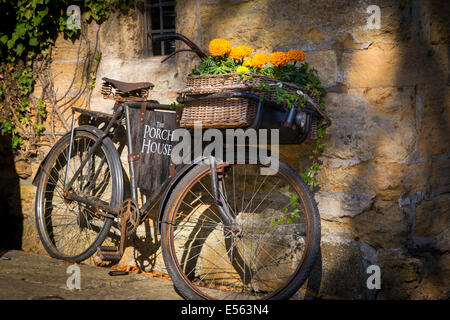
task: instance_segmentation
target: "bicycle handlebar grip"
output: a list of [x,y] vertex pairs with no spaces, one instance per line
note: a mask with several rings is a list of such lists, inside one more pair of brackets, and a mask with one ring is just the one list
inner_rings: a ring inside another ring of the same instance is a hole
[[298,110],[297,111],[297,106],[293,105],[290,110],[286,113],[285,121],[283,121],[282,126],[287,127],[285,128],[290,128],[293,126],[295,118],[297,114]]

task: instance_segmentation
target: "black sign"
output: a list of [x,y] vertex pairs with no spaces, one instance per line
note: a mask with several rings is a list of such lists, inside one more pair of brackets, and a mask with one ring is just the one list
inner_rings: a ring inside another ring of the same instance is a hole
[[132,149],[132,153],[140,153],[140,159],[134,162],[135,174],[137,186],[150,192],[154,191],[168,179],[170,178],[170,172],[171,152],[174,144],[172,141],[172,132],[178,127],[175,122],[176,118],[175,112],[154,111],[146,110],[145,122],[140,120],[140,110],[130,108],[130,114]]

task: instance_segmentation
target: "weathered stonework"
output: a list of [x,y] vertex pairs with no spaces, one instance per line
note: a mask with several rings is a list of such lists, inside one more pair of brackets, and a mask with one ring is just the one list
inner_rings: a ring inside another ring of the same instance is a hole
[[[444,1],[386,0],[293,1],[258,0],[248,1],[188,0],[177,2],[177,31],[189,37],[206,51],[210,40],[219,37],[228,39],[233,45],[248,44],[257,52],[302,48],[307,54],[306,61],[316,68],[325,87],[330,89],[326,99],[327,111],[334,122],[322,140],[325,146],[319,157],[321,165],[315,194],[322,218],[322,266],[320,282],[307,290],[312,295],[328,298],[365,299],[449,299],[450,260],[449,256],[450,198],[450,93],[448,83],[448,18],[450,5]],[[97,81],[90,105],[91,109],[110,112],[113,102],[102,98],[98,91],[103,76],[126,81],[150,81],[156,85],[151,98],[164,102],[172,102],[186,75],[198,60],[188,53],[183,53],[163,64],[160,57],[146,57],[143,53],[142,17],[135,9],[126,14],[117,13],[101,26],[90,24],[89,34],[94,40],[98,30],[101,58],[96,75]],[[35,174],[37,165],[28,168],[25,162],[15,164],[17,175],[5,176],[5,182],[20,181],[23,234],[21,247],[44,253],[34,226],[34,193],[30,173]],[[121,263],[138,265],[146,269],[164,269],[155,224],[156,216],[152,215],[148,222],[139,228],[137,238],[133,240],[136,249],[129,248]],[[57,92],[63,94],[72,81],[79,44],[58,38],[52,65]],[[279,155],[301,173],[307,167],[313,143],[309,141],[301,146],[281,146]],[[379,265],[382,273],[381,290],[367,290],[367,267],[373,264]],[[366,8],[370,5],[378,5],[381,10],[381,29],[366,29],[368,15]],[[6,197],[11,193],[5,191],[1,193]],[[74,82],[82,81],[78,75]]]

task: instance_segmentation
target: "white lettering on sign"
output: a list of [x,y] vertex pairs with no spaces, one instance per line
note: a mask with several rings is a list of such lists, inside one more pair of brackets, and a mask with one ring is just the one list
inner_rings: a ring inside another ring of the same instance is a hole
[[172,141],[172,131],[164,128],[164,123],[157,122],[155,127],[150,127],[149,125],[145,125],[144,130],[143,141],[141,151],[141,153],[147,153],[145,154],[154,153],[170,156],[172,149],[172,145],[168,143],[163,143],[166,141]]

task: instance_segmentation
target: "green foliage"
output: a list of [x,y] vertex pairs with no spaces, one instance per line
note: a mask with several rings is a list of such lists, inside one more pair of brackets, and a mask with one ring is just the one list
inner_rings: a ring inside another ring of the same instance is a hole
[[183,107],[185,105],[182,103],[173,102],[169,105],[175,108]]
[[224,74],[231,73],[235,72],[239,64],[233,59],[225,57],[219,57],[209,56],[201,61],[198,66],[195,67],[192,71],[192,75],[205,75]]
[[[289,205],[283,209],[283,214],[278,217],[276,217],[270,222],[270,226],[272,227],[276,225],[277,223],[280,224],[284,222],[287,224],[292,224],[293,222],[292,220],[296,218],[300,218],[300,209],[296,208],[299,204],[300,202],[298,198],[295,194],[296,193],[291,193],[290,196]],[[289,212],[291,208],[292,212]]]
[[[11,134],[12,148],[20,149],[25,145],[17,126],[29,124],[32,119],[32,111],[36,110],[40,117],[46,119],[47,109],[43,101],[39,100],[37,106],[31,107],[27,97],[33,92],[36,81],[33,72],[33,64],[36,59],[40,59],[48,55],[50,46],[53,45],[58,34],[63,33],[66,38],[75,39],[79,36],[81,30],[74,28],[69,28],[67,23],[71,13],[65,13],[70,5],[78,5],[85,20],[89,21],[94,20],[98,23],[105,21],[115,9],[124,10],[134,5],[134,0],[89,0],[79,1],[65,0],[61,1],[45,0],[0,0],[0,80],[0,101],[8,98],[12,111],[7,118],[3,120],[1,127],[2,134]],[[34,123],[32,127],[37,134],[45,130],[41,123]],[[95,85],[95,75],[90,74],[90,89]],[[100,56],[95,56],[96,61],[100,61]]]
[[263,66],[259,71],[262,75],[282,81],[286,82],[291,83],[304,88],[314,96],[319,95],[325,94],[325,90],[320,87],[320,80],[317,73],[317,70],[313,68],[309,68],[309,64],[305,62],[298,66],[292,64],[288,64],[276,67],[277,66]]

